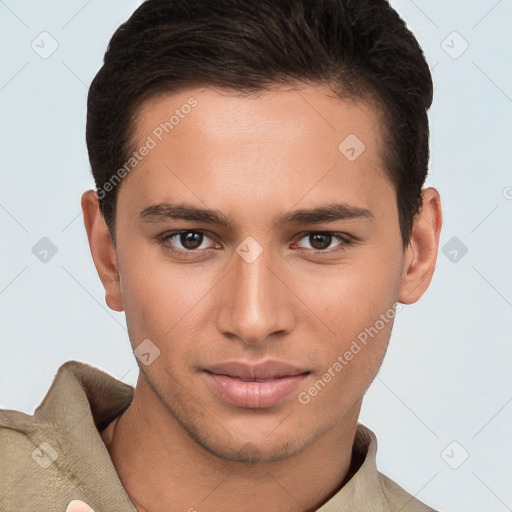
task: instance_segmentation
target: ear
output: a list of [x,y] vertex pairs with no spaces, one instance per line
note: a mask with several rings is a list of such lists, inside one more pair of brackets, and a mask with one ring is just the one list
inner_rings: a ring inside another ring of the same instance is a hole
[[422,191],[423,202],[422,206],[415,218],[412,231],[411,239],[404,255],[404,265],[401,284],[399,290],[398,301],[404,304],[412,304],[419,300],[430,284],[436,264],[438,248],[442,223],[442,216],[440,196],[437,190],[433,188],[427,188]]
[[99,203],[97,195],[94,190],[89,190],[83,193],[81,200],[84,222],[89,242],[89,245],[95,266],[101,281],[105,289],[105,300],[109,308],[115,311],[123,311],[124,309],[120,287],[120,282],[116,252],[106,224],[99,208]]

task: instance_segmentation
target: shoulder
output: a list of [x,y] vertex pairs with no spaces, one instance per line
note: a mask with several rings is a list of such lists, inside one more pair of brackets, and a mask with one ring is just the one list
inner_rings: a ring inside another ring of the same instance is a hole
[[54,436],[50,435],[45,427],[38,424],[38,420],[33,416],[14,410],[0,409],[0,511],[28,510],[33,505],[41,502],[41,496],[47,495],[58,488],[58,476],[52,463],[57,457],[60,448]]
[[384,498],[391,510],[400,510],[404,512],[438,512],[420,501],[412,495],[394,481],[385,475],[379,472],[379,477]]
[[[108,457],[96,430],[96,420],[100,423],[107,421],[112,413],[111,400],[117,406],[113,412],[122,407],[130,396],[130,389],[119,384],[116,388],[114,379],[110,379],[99,370],[77,361],[69,361],[60,366],[47,393],[32,415],[16,410],[0,409],[0,508],[1,512],[64,511],[71,499],[85,499],[96,494],[95,490],[103,481],[110,482],[104,476],[105,471],[113,479]],[[98,412],[98,418],[93,417],[93,412]],[[113,394],[106,393],[113,387]]]
[[0,483],[4,483],[6,478],[16,470],[22,467],[27,455],[31,457],[32,453],[37,446],[34,446],[34,439],[37,439],[40,426],[34,416],[26,414],[20,411],[5,409],[0,409],[0,459],[2,462],[0,466]]

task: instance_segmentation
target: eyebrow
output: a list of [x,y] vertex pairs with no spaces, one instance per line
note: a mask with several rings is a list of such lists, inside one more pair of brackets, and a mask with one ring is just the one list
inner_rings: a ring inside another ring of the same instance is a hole
[[[236,226],[228,217],[218,210],[199,207],[185,203],[174,203],[162,202],[145,208],[137,215],[142,223],[156,223],[163,222],[169,219],[176,219],[220,225],[233,230]],[[274,228],[290,223],[299,223],[312,224],[329,223],[341,220],[364,219],[373,219],[374,215],[370,210],[341,202],[329,204],[317,207],[298,209],[281,215],[274,221]]]

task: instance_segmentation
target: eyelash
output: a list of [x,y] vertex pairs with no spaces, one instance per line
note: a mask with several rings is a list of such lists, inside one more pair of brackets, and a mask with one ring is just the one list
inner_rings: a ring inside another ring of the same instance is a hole
[[[211,238],[205,231],[199,230],[182,230],[180,231],[175,231],[163,234],[160,238],[160,243],[165,246],[166,249],[185,258],[193,258],[198,256],[201,252],[205,253],[216,250],[211,248],[207,249],[194,249],[188,250],[178,249],[165,243],[176,236],[186,233],[190,233],[201,234],[209,238]],[[335,252],[347,250],[347,246],[353,245],[353,239],[344,233],[338,233],[322,231],[311,231],[303,234],[297,241],[299,241],[306,237],[317,234],[331,236],[341,242],[337,249],[324,250],[304,249],[308,254],[329,254]]]

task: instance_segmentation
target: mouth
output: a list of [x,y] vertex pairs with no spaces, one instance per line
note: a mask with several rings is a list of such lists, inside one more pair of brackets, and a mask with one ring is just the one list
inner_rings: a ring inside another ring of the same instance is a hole
[[204,370],[204,374],[212,391],[223,400],[238,407],[255,409],[272,407],[281,402],[302,384],[310,372],[290,364],[276,361],[268,361],[261,364],[254,365],[238,362],[231,362],[213,366]]

